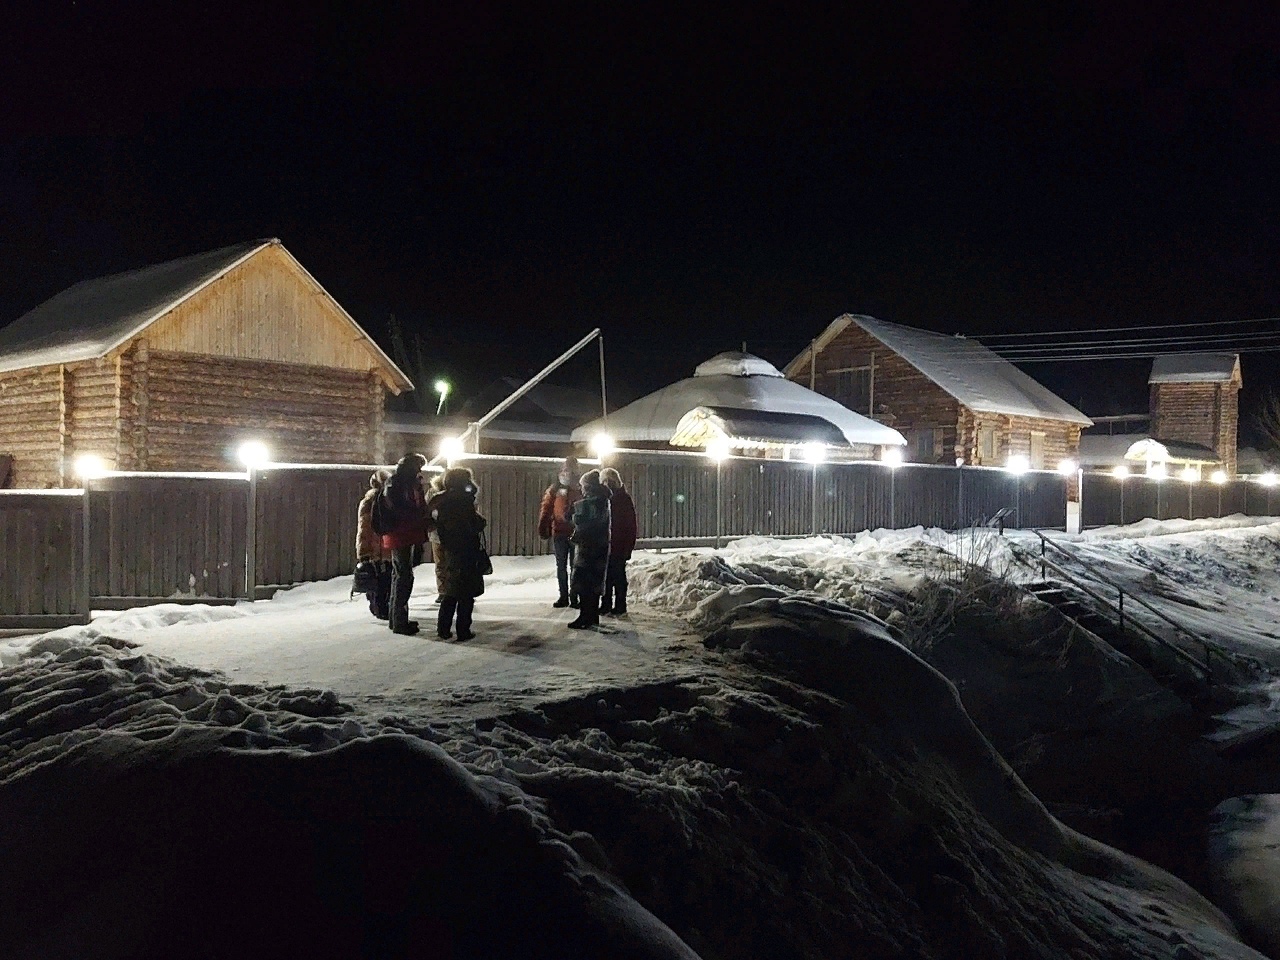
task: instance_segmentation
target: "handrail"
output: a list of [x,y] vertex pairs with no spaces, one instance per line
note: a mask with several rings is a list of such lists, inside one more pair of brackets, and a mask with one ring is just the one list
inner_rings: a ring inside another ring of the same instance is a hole
[[[1180,623],[1173,618],[1131,592],[1127,595],[1131,601],[1136,603],[1186,636],[1202,645],[1206,653],[1206,666],[1208,665],[1210,653],[1224,654],[1210,640]],[[1044,546],[1050,546],[1072,560],[1076,559],[1072,553],[1038,530],[1033,530],[1042,543],[1042,560]],[[1115,588],[1120,596],[1121,617],[1123,617],[1123,600],[1126,594],[1121,586],[1103,577],[1093,574],[1093,580]]]
[[[1131,617],[1129,623],[1131,627],[1197,669],[1203,671],[1208,679],[1212,679],[1212,668],[1209,657],[1212,648],[1205,644],[1205,662],[1202,664],[1187,652]],[[1061,576],[1074,587],[1099,602],[1110,608],[1112,604],[1108,599],[1090,589],[1079,576],[1070,572],[1042,555],[1039,562]],[[1028,565],[1033,561],[1015,549],[1013,554]],[[1122,605],[1120,609],[1120,628],[1125,629]],[[1120,587],[1108,583],[1119,591]]]

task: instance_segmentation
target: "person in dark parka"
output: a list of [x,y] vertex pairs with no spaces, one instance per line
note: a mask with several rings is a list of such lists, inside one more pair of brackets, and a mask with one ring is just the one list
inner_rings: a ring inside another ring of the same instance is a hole
[[391,530],[382,535],[382,547],[392,553],[392,574],[389,627],[397,634],[412,635],[418,633],[418,623],[408,619],[408,604],[414,583],[413,564],[413,548],[426,543],[427,531],[426,500],[420,474],[427,461],[421,454],[408,454],[398,462],[394,473],[382,489],[383,507],[391,519]]
[[373,503],[379,495],[388,475],[386,471],[380,470],[371,475],[369,489],[362,498],[358,508],[356,547],[356,562],[368,561],[376,571],[376,583],[374,589],[366,593],[371,613],[380,620],[389,620],[390,597],[392,576],[392,551],[383,548],[381,537],[373,530],[372,515]]
[[567,626],[574,629],[582,629],[599,624],[600,600],[606,574],[609,556],[610,507],[610,490],[601,483],[599,471],[591,470],[581,477],[582,499],[575,505],[573,515],[574,531],[572,537],[575,548],[572,576],[572,591],[578,598],[580,605],[579,616]]
[[428,521],[435,562],[436,579],[440,605],[436,632],[441,639],[450,639],[455,612],[459,640],[470,640],[474,635],[471,628],[475,598],[484,593],[484,581],[480,568],[481,546],[480,536],[488,521],[477,512],[475,500],[477,492],[470,469],[456,467],[444,472],[427,505]]
[[626,573],[626,565],[634,550],[638,534],[638,523],[634,502],[627,491],[617,470],[613,468],[606,468],[600,472],[602,483],[611,491],[610,508],[611,519],[610,526],[609,554],[603,596],[600,608],[601,614],[626,615],[628,583]]

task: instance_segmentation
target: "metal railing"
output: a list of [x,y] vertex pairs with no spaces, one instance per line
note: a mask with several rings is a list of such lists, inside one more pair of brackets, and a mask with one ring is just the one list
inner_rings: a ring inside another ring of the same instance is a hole
[[[1102,605],[1109,613],[1114,612],[1119,630],[1132,629],[1204,673],[1208,680],[1214,680],[1212,657],[1226,658],[1227,654],[1208,639],[1187,627],[1131,592],[1127,593],[1120,584],[1094,573],[1085,575],[1071,571],[1050,559],[1047,554],[1051,548],[1071,560],[1078,562],[1073,554],[1039,530],[1033,530],[1041,545],[1039,558],[1030,557],[1014,546],[1013,554],[1027,566],[1039,565],[1041,580],[1045,579],[1048,571],[1052,571],[1072,586]],[[1125,609],[1126,599],[1131,605],[1135,604],[1171,626],[1179,633],[1200,645],[1205,653],[1203,663],[1176,644],[1152,630],[1131,615],[1126,617]],[[1115,591],[1116,597],[1114,601],[1092,588],[1096,586]]]

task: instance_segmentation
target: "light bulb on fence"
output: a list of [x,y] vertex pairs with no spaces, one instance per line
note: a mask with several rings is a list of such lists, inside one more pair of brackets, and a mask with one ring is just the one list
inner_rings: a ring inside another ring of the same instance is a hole
[[1277,485],[1277,475],[1272,472],[1267,472],[1258,477],[1258,482],[1265,487],[1271,487]]
[[721,461],[729,457],[731,453],[731,449],[728,441],[722,437],[715,437],[709,441],[706,447],[706,455],[713,460],[717,461]]
[[904,461],[902,450],[895,446],[882,448],[881,461],[886,465],[892,467],[899,467]]
[[616,450],[616,445],[612,437],[606,433],[602,432],[597,434],[592,438],[591,445],[591,449],[598,458],[606,456]]
[[1149,467],[1147,472],[1149,477],[1158,481],[1163,480],[1167,478],[1167,470],[1165,464],[1161,463],[1152,463]]
[[83,480],[96,479],[102,477],[106,472],[106,464],[102,458],[93,454],[84,454],[77,457],[74,462],[75,474]]
[[1019,454],[1014,454],[1009,456],[1005,469],[1010,473],[1016,475],[1024,474],[1030,470],[1030,461],[1025,455]]
[[1211,481],[1216,484],[1220,485],[1226,483],[1227,479],[1228,479],[1226,473],[1222,470],[1215,470],[1211,475]]
[[1078,468],[1077,462],[1072,459],[1068,458],[1063,460],[1058,464],[1057,471],[1064,476],[1069,476],[1075,473]]
[[442,439],[440,446],[440,455],[447,460],[451,460],[456,459],[462,456],[464,452],[464,446],[462,440],[457,437],[450,436]]
[[1193,483],[1198,481],[1199,477],[1198,471],[1194,467],[1188,466],[1181,471],[1181,478],[1188,483]]
[[825,452],[826,448],[824,444],[816,442],[812,442],[803,444],[803,456],[806,461],[812,464],[819,464],[825,461]]
[[271,455],[266,445],[259,441],[251,440],[241,444],[237,452],[238,459],[247,469],[259,469],[271,462]]
[[1116,479],[1123,480],[1130,476],[1130,471],[1128,467],[1124,465],[1118,465],[1112,469],[1112,474]]

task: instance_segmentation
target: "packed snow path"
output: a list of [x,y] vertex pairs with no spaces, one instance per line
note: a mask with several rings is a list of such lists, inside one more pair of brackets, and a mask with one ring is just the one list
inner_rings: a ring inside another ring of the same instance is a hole
[[575,631],[566,627],[577,611],[551,607],[556,594],[553,557],[495,559],[496,569],[476,607],[475,638],[466,642],[436,637],[435,579],[430,563],[418,567],[409,611],[422,630],[417,636],[398,636],[372,617],[362,596],[349,599],[349,578],[301,586],[269,600],[223,607],[163,605],[100,616],[90,626],[59,631],[57,635],[117,638],[139,644],[144,651],[202,669],[221,672],[236,683],[333,690],[344,702],[373,709],[425,714],[443,722],[493,714],[514,706],[587,693],[600,687],[697,675],[709,660],[685,625],[647,610],[633,610],[623,619],[605,618],[600,630]]

